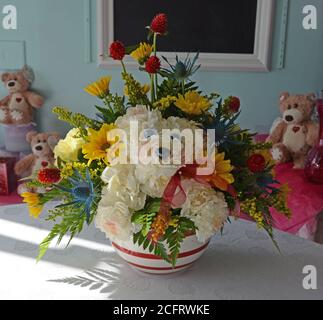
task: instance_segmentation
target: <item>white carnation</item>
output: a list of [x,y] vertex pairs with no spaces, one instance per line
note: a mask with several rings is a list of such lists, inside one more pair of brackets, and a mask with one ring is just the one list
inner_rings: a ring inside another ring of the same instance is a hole
[[188,120],[184,118],[181,118],[172,116],[168,118],[165,123],[167,129],[178,129],[182,131],[182,130],[187,129],[191,129],[193,130],[198,128],[198,124],[196,122]]
[[124,116],[119,117],[114,124],[120,129],[122,129],[129,133],[130,131],[130,121],[137,121],[139,128],[139,133],[144,129],[156,129],[161,128],[161,126],[164,121],[161,114],[159,110],[150,110],[145,106],[138,106],[129,108]]
[[101,177],[102,181],[108,184],[103,188],[102,193],[101,204],[105,206],[110,206],[117,202],[122,202],[127,205],[131,209],[136,210],[140,210],[144,208],[146,200],[146,195],[140,189],[140,183],[136,178],[134,169],[136,168],[132,165],[124,165],[120,164],[112,167],[107,167],[104,171]]
[[218,192],[209,187],[194,181],[191,181],[186,189],[187,198],[181,210],[181,215],[190,219],[193,221],[198,229],[197,234],[199,241],[204,242],[211,237],[222,228],[229,215],[229,210],[223,192]]
[[106,234],[107,238],[113,241],[117,240],[124,241],[129,240],[132,234],[131,214],[128,208],[125,204],[120,202],[116,202],[113,206],[103,206],[99,203],[97,214],[95,218],[95,226],[99,229]]
[[137,165],[135,171],[136,178],[139,182],[141,191],[151,197],[156,198],[161,198],[163,195],[165,189],[169,182],[171,178],[176,172],[180,168],[177,166],[149,165]]

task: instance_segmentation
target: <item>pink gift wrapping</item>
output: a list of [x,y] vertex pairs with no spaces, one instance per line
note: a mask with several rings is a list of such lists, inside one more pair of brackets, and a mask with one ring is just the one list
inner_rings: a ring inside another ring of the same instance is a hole
[[17,185],[17,179],[14,173],[14,167],[16,160],[15,158],[0,158],[0,195],[10,195],[15,189]]
[[[295,170],[292,163],[276,165],[275,169],[276,175],[276,180],[283,184],[288,184],[291,191],[288,197],[288,205],[292,213],[292,218],[289,219],[279,214],[273,209],[270,209],[274,219],[274,226],[275,228],[292,234],[299,235],[301,229],[307,233],[306,238],[310,239],[315,232],[317,224],[317,217],[323,210],[323,185],[317,185],[308,181],[305,176],[304,170]],[[265,134],[255,136],[255,142],[264,142],[268,136]],[[241,218],[251,220],[247,215],[241,213]]]

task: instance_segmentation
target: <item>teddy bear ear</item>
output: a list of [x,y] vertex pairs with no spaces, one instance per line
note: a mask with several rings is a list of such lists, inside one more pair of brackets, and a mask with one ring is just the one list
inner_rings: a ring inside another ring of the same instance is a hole
[[287,99],[290,95],[289,92],[283,92],[282,94],[281,92],[280,98],[280,102],[282,102]]
[[307,99],[313,102],[317,101],[316,100],[316,96],[315,93],[310,93],[306,95]]
[[38,134],[36,131],[31,131],[27,133],[26,137],[26,141],[29,143],[31,143],[32,139]]
[[31,84],[34,80],[35,76],[34,78],[34,73],[32,69],[32,68],[28,67],[30,66],[25,65],[22,70],[22,73],[26,80]]
[[60,140],[60,136],[59,133],[55,132],[51,133],[50,133],[48,138],[47,140],[49,147],[50,145],[51,150],[55,150],[54,149],[59,141]]
[[9,76],[9,73],[3,73],[1,76],[2,83],[3,82],[5,82]]

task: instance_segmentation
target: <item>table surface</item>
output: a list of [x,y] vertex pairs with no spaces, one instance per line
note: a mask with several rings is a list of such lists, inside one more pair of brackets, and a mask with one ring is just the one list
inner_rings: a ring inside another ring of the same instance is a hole
[[[323,299],[323,246],[305,240],[282,232],[276,232],[276,238],[282,251],[282,255],[275,249],[265,233],[261,231],[252,223],[244,221],[237,221],[227,225],[222,236],[218,235],[214,237],[207,251],[195,265],[185,272],[169,276],[156,276],[142,274],[133,270],[117,256],[103,234],[92,226],[88,228],[77,238],[72,243],[68,249],[51,247],[42,261],[36,265],[35,259],[39,242],[47,235],[50,226],[42,220],[31,220],[24,205],[0,206],[0,299],[146,299],[162,300],[191,299]],[[305,290],[302,285],[304,276],[303,269],[305,265],[314,265],[317,269],[317,290]]]

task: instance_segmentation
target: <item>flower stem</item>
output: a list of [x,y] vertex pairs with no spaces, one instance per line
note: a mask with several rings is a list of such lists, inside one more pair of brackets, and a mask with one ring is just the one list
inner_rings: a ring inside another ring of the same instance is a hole
[[154,80],[154,75],[152,74],[150,75],[151,83],[151,103],[154,104],[155,100],[155,95]]
[[127,73],[124,62],[123,61],[122,59],[121,62],[123,70],[123,71],[126,75]]
[[157,54],[157,33],[154,33],[153,42],[153,50],[155,57]]
[[[155,56],[157,56],[157,33],[154,33],[153,42],[154,57]],[[154,76],[155,86],[155,98],[156,96],[158,100],[157,94],[158,82],[158,76],[157,72]]]
[[185,82],[183,79],[182,84],[182,92],[184,96],[185,94]]

